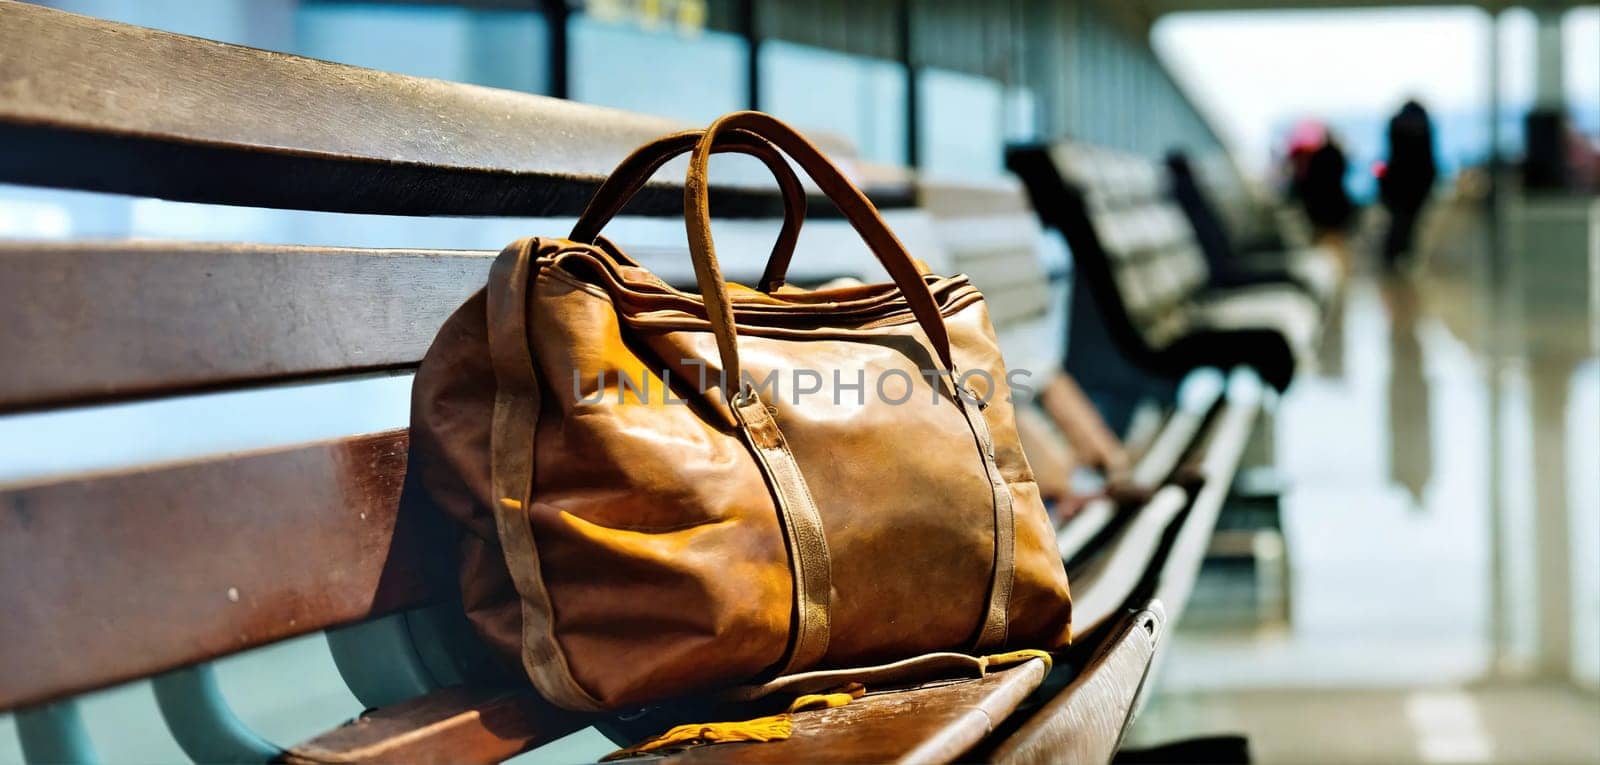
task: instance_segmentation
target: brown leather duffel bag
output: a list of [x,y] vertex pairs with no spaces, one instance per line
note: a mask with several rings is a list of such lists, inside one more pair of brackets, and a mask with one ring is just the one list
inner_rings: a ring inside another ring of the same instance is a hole
[[[489,644],[522,664],[537,689],[554,704],[577,710],[618,709],[664,698],[813,671],[890,663],[933,652],[988,653],[1024,648],[1057,649],[1069,639],[1070,601],[1066,577],[1014,424],[1007,377],[982,297],[964,278],[925,275],[869,202],[813,145],[770,115],[741,111],[718,120],[708,130],[672,135],[647,145],[623,162],[598,192],[569,238],[529,238],[511,244],[495,261],[486,286],[444,324],[414,382],[411,464],[434,501],[466,527],[460,580],[468,615]],[[760,157],[778,176],[787,207],[786,222],[759,290],[723,282],[710,238],[706,169],[713,151],[738,151]],[[597,235],[600,228],[665,160],[692,149],[685,214],[700,295],[674,290]],[[803,214],[805,192],[775,148],[791,157],[840,208],[893,278],[893,283],[806,292],[781,284]]]

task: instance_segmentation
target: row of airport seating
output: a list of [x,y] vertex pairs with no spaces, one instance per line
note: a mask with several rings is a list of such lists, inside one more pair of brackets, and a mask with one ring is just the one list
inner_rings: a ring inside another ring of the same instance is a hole
[[[592,727],[623,747],[705,710],[668,704],[613,717],[558,711],[485,657],[461,615],[448,527],[427,508],[406,478],[407,432],[403,427],[0,484],[0,711],[11,710],[29,762],[96,762],[77,700],[102,688],[147,681],[166,727],[187,756],[199,762],[495,762]],[[1187,597],[1270,390],[1287,385],[1314,331],[1321,294],[1296,277],[1217,285],[1190,223],[1148,163],[1077,144],[1012,154],[1019,182],[942,183],[852,159],[847,145],[829,141],[911,250],[938,272],[967,272],[984,293],[1010,367],[1031,370],[1037,399],[1017,411],[1031,460],[1053,508],[1074,595],[1075,646],[1050,668],[1035,660],[970,681],[874,693],[844,707],[795,714],[793,737],[778,743],[711,745],[674,754],[681,761],[894,761],[1105,762],[1118,750]],[[24,4],[0,2],[0,48],[26,52],[0,65],[0,182],[276,210],[482,217],[486,229],[560,233],[614,163],[639,143],[679,127],[666,121],[528,95],[382,73],[125,26]],[[100,412],[120,405],[408,375],[447,314],[483,284],[494,252],[288,244],[76,240],[0,243],[0,416]],[[213,661],[318,631],[362,713],[297,741],[270,740],[242,722],[218,684]],[[718,167],[712,202],[725,270],[733,279],[755,279],[782,205],[772,185],[748,168]],[[680,240],[681,190],[672,164],[608,232],[668,281],[692,282]],[[792,283],[873,277],[864,248],[820,199],[797,247]],[[1090,400],[1116,383],[1075,362],[1080,334],[1091,332],[1136,375],[1141,415],[1107,422]]]
[[[1218,250],[1227,243],[1201,239],[1200,230],[1221,228],[1220,221],[1204,220],[1205,202],[1196,182],[1179,195],[1158,162],[1098,147],[1063,141],[1052,145],[1020,146],[1008,151],[1008,167],[1022,179],[1044,222],[1061,233],[1072,251],[1078,275],[1067,367],[1093,388],[1121,388],[1128,374],[1116,375],[1116,364],[1102,364],[1110,357],[1126,360],[1138,375],[1177,380],[1197,368],[1249,365],[1277,390],[1285,389],[1299,367],[1314,356],[1325,304],[1330,300],[1334,280],[1299,278],[1300,273],[1326,274],[1328,269],[1306,264],[1328,264],[1330,257],[1309,252],[1283,256],[1282,261],[1297,263],[1295,269],[1263,267],[1237,253]],[[1185,208],[1184,196],[1198,202]]]

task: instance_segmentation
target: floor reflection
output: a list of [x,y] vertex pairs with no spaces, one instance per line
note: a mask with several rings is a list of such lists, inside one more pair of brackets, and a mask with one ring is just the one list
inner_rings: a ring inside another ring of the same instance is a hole
[[1386,276],[1358,267],[1342,300],[1316,375],[1299,380],[1279,402],[1275,420],[1277,468],[1287,486],[1281,512],[1291,580],[1292,620],[1220,627],[1201,618],[1180,629],[1151,701],[1129,739],[1134,746],[1211,733],[1246,732],[1259,762],[1600,762],[1600,704],[1593,665],[1600,665],[1600,389],[1593,299],[1584,279],[1600,260],[1578,237],[1583,218],[1557,218],[1531,204],[1512,213],[1503,232],[1507,260],[1493,268],[1485,219],[1476,203],[1441,204],[1428,228],[1424,262],[1412,273]]
[[1429,387],[1424,375],[1422,345],[1419,338],[1420,296],[1415,276],[1401,272],[1380,277],[1379,286],[1387,313],[1389,329],[1390,364],[1388,390],[1390,478],[1408,490],[1416,508],[1423,509],[1422,495],[1432,473],[1431,417]]

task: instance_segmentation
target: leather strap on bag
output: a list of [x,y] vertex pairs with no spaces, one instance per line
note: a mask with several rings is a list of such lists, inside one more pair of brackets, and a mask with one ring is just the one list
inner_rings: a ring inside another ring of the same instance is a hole
[[766,404],[754,395],[741,403],[736,403],[733,409],[744,430],[752,450],[771,486],[786,538],[794,589],[793,629],[790,643],[778,674],[785,675],[816,665],[824,656],[830,640],[831,560],[820,515],[793,455]]
[[722,693],[719,698],[734,702],[747,702],[775,695],[794,695],[823,692],[850,683],[859,683],[870,687],[891,686],[909,686],[932,681],[983,677],[989,669],[1014,665],[1032,659],[1040,659],[1048,668],[1053,662],[1053,656],[1047,651],[1024,649],[1003,654],[977,655],[952,652],[932,652],[877,665],[809,671],[780,677],[762,684],[739,686]]
[[497,385],[491,424],[491,482],[495,495],[493,508],[499,540],[522,605],[523,665],[538,689],[547,697],[569,708],[599,710],[604,707],[574,680],[563,653],[556,649],[551,608],[529,522],[535,461],[535,441],[542,397],[530,346],[527,322],[528,290],[532,275],[533,239],[521,239],[506,247],[493,263],[486,288],[486,319],[489,351]]
[[[1005,643],[1014,571],[1014,516],[1011,494],[994,459],[992,438],[981,413],[959,388],[947,330],[937,304],[913,259],[870,201],[819,149],[783,122],[761,112],[746,111],[729,114],[715,121],[702,135],[690,161],[685,189],[686,224],[697,278],[716,340],[735,410],[745,397],[738,358],[735,326],[731,303],[716,260],[711,233],[707,175],[710,155],[723,131],[744,130],[762,137],[792,158],[837,206],[893,279],[929,340],[948,377],[953,397],[968,422],[992,489],[994,528],[994,560],[985,614],[973,642],[976,649],[997,649]],[[805,488],[796,470],[796,483]]]
[[[687,130],[659,138],[635,150],[617,166],[596,192],[575,224],[568,238],[576,242],[593,243],[602,229],[648,181],[668,161],[695,148],[705,130]],[[781,153],[767,141],[747,131],[735,130],[725,133],[712,150],[718,153],[729,152],[746,154],[761,160],[777,179],[784,205],[784,220],[758,288],[764,292],[772,292],[783,285],[788,264],[791,260],[806,213],[807,203],[804,187]]]
[[740,388],[740,375],[731,305],[716,257],[711,235],[707,177],[710,155],[721,133],[742,129],[760,136],[791,157],[838,207],[896,283],[929,340],[944,370],[954,369],[948,335],[936,302],[912,259],[869,200],[816,147],[784,123],[762,112],[734,112],[717,120],[705,132],[692,154],[686,181],[685,196],[686,223],[696,276],[717,341],[724,372],[733,392]]
[[[736,396],[730,406],[770,488],[782,528],[794,585],[791,640],[777,669],[780,676],[815,665],[826,653],[830,632],[831,563],[820,515],[795,459],[764,402],[753,396]],[[619,165],[597,191],[568,238],[582,242],[594,241],[601,229],[661,166],[676,156],[698,148],[707,131],[691,130],[665,136],[636,150]],[[746,153],[762,160],[777,178],[785,202],[785,219],[760,288],[769,292],[782,285],[782,270],[788,265],[805,215],[806,200],[803,186],[780,151],[760,136],[748,131],[730,129],[716,138],[709,151]],[[715,284],[726,295],[721,275],[713,266]],[[739,391],[737,371],[733,372],[728,390]],[[696,258],[696,276],[703,271]],[[771,264],[779,265],[775,276]],[[719,341],[726,334],[717,330]]]
[[976,395],[963,391],[972,398],[961,408],[974,435],[983,458],[986,475],[990,482],[993,495],[993,511],[995,542],[993,571],[984,620],[974,641],[975,651],[995,650],[1004,646],[1008,632],[1008,610],[1014,582],[1015,518],[1011,493],[995,461],[995,450],[993,438],[980,409],[973,401],[977,399]]

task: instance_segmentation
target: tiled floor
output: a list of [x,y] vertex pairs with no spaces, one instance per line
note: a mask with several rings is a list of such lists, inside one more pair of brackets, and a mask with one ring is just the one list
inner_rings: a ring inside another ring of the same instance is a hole
[[1461,688],[1449,686],[1411,690],[1296,689],[1167,695],[1147,710],[1140,724],[1143,728],[1160,727],[1166,740],[1226,731],[1247,734],[1255,763],[1326,763],[1398,765],[1402,763],[1524,763],[1528,765],[1558,765],[1600,762],[1600,737],[1595,726],[1600,719],[1600,698],[1562,685],[1516,684]]
[[[1572,266],[1568,278],[1581,278],[1584,254],[1552,267],[1549,259],[1512,264],[1509,283],[1487,277],[1481,221],[1463,208],[1444,207],[1434,219],[1427,263],[1410,279],[1385,279],[1360,268],[1344,300],[1342,328],[1317,375],[1298,381],[1279,403],[1275,425],[1277,465],[1289,488],[1281,505],[1292,578],[1293,620],[1286,627],[1180,628],[1153,697],[1129,740],[1135,746],[1212,733],[1247,732],[1257,762],[1600,762],[1600,697],[1594,693],[1594,654],[1600,651],[1600,509],[1600,375],[1586,323],[1591,307],[1541,287],[1539,268]],[[1566,573],[1564,585],[1551,588],[1551,570]],[[1563,551],[1565,567],[1550,568]]]

